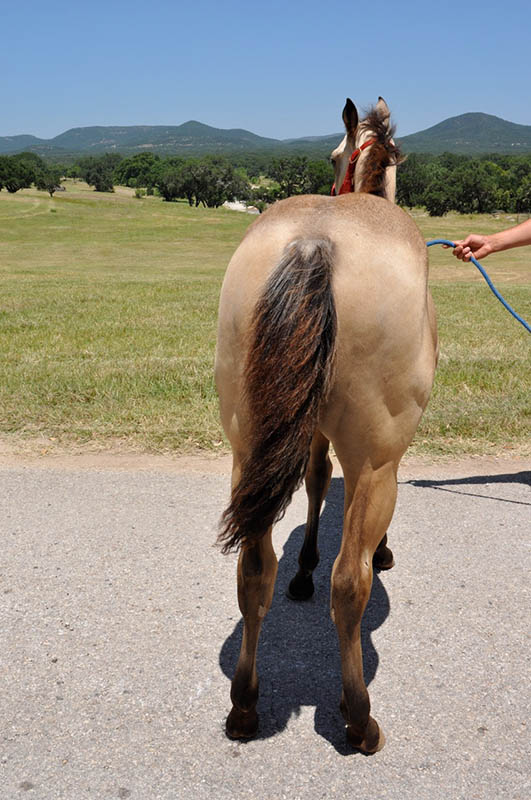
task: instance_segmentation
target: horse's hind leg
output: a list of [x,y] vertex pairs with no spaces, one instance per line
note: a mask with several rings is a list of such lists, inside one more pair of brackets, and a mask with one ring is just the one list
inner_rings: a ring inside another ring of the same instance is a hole
[[332,473],[332,464],[328,456],[329,440],[317,430],[312,440],[310,458],[305,477],[305,482],[308,499],[308,512],[304,542],[299,555],[299,570],[290,583],[287,593],[292,600],[307,600],[314,594],[314,587],[312,575],[319,561],[319,554],[317,543],[320,510],[329,487]]
[[338,632],[341,656],[343,689],[341,710],[347,724],[347,737],[353,746],[366,753],[373,753],[383,747],[384,738],[377,723],[370,715],[370,700],[364,681],[361,642],[361,619],[371,592],[372,580],[372,559],[391,519],[396,500],[396,476],[394,464],[388,463],[378,471],[366,466],[359,475],[350,476],[345,469],[345,515],[342,545],[333,568],[331,595],[331,613]]
[[273,549],[271,538],[270,528],[261,540],[240,552],[238,567],[238,600],[244,623],[241,648],[238,662],[231,688],[232,709],[226,721],[226,733],[231,738],[250,738],[255,735],[258,727],[258,716],[256,712],[256,706],[258,698],[258,679],[256,667],[256,653],[262,621],[271,605],[277,569],[277,559]]

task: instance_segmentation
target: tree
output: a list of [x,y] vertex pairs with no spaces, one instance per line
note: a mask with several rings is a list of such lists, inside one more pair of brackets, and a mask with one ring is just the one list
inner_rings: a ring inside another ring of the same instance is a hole
[[177,167],[167,166],[159,175],[155,183],[161,195],[165,201],[172,201],[184,195],[184,181],[181,169]]
[[257,209],[260,214],[261,214],[268,208],[268,204],[263,200],[262,199],[258,199],[254,200],[251,197],[250,205]]
[[469,162],[458,168],[452,173],[450,180],[454,196],[453,208],[460,213],[488,213],[494,211],[496,207],[496,183],[494,177],[490,174],[485,164],[472,158]]
[[50,195],[51,198],[60,185],[62,177],[62,172],[60,168],[56,167],[47,167],[38,171],[35,178],[35,185],[38,190],[47,191]]
[[470,159],[470,157],[462,154],[444,152],[436,158],[437,163],[446,170],[451,171],[456,170],[460,166],[465,165]]
[[442,216],[454,207],[455,197],[454,199],[453,187],[450,181],[450,173],[448,169],[441,165],[439,161],[434,162],[426,165],[425,172],[426,187],[423,193],[423,202],[430,216]]
[[251,187],[249,179],[246,172],[243,168],[233,169],[229,164],[229,166],[232,171],[232,176],[229,181],[228,189],[234,200],[247,201],[251,198]]
[[428,174],[425,161],[416,154],[411,154],[407,158],[400,166],[397,172],[397,181],[396,200],[399,205],[409,207],[424,205],[424,195],[427,187],[428,179]]
[[147,187],[155,184],[157,170],[160,164],[161,160],[159,156],[148,152],[143,152],[127,158],[122,159],[115,168],[113,177],[115,183],[122,185],[134,187]]
[[249,199],[252,205],[256,206],[260,212],[264,211],[267,206],[272,204],[279,199],[279,189],[277,185],[262,185],[252,189],[250,195]]
[[82,170],[78,163],[76,163],[67,168],[66,173],[65,172],[66,177],[73,179],[74,183],[78,179],[82,178]]
[[0,168],[2,185],[5,186],[10,193],[14,193],[23,188],[29,188],[35,180],[36,174],[36,170],[44,167],[44,163],[40,157],[32,153],[22,153],[11,156],[4,157]]
[[527,175],[523,180],[516,194],[516,210],[520,213],[531,213],[531,175]]
[[199,200],[196,201],[197,190],[197,182],[196,177],[199,166],[199,159],[190,159],[181,167],[182,187],[182,196],[186,198],[190,206],[197,205],[199,204]]
[[107,153],[102,156],[91,156],[83,158],[78,161],[82,178],[90,185],[94,186],[95,191],[106,192],[114,192],[113,174],[116,167],[123,158],[118,154],[112,153]]
[[226,201],[231,201],[236,199],[245,200],[250,196],[250,187],[248,181],[240,174],[236,173],[229,161],[223,156],[207,156],[195,164],[192,171],[195,179],[195,191],[196,205],[200,203],[207,207],[219,207]]
[[170,201],[184,196],[191,205],[197,206],[202,204],[206,207],[217,207],[227,200],[232,200],[236,199],[245,200],[250,197],[250,185],[244,173],[235,169],[226,158],[219,156],[208,156],[201,159],[191,159],[174,167],[169,159],[164,164],[156,181],[156,185],[164,199]]
[[525,178],[531,175],[531,157],[527,156],[520,156],[514,157],[510,157],[510,164],[508,167],[509,177],[512,187],[516,190],[521,185]]
[[311,194],[318,194],[329,195],[334,181],[334,169],[329,161],[324,159],[319,161],[310,161],[307,168],[308,176],[308,186],[307,191]]
[[298,157],[278,158],[274,158],[268,171],[269,177],[273,178],[279,185],[279,194],[280,198],[284,198],[295,195],[307,193],[310,185],[310,178],[308,168],[308,159],[304,156],[296,156]]
[[443,187],[433,184],[424,192],[424,204],[430,216],[444,216],[452,207],[452,199],[450,193],[443,188]]
[[8,173],[8,168],[9,164],[7,156],[0,156],[0,192],[6,184],[6,181]]

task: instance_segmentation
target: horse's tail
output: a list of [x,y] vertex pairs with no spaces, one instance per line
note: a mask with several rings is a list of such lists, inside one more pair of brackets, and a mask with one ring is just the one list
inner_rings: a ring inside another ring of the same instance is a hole
[[311,441],[317,425],[320,410],[329,390],[334,369],[337,320],[331,281],[333,265],[333,245],[328,238],[295,240],[287,246],[279,263],[269,278],[256,305],[244,373],[244,391],[250,417],[248,453],[241,466],[240,480],[233,488],[230,504],[222,516],[219,540],[223,545],[223,553],[239,547],[247,547],[260,539],[271,525],[282,517],[293,493],[302,482],[308,462]]

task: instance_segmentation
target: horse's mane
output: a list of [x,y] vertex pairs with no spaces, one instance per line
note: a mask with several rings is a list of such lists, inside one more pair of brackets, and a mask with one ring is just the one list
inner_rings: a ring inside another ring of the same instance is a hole
[[389,126],[387,120],[383,119],[376,107],[371,107],[362,121],[363,126],[370,130],[376,141],[368,150],[362,166],[362,172],[361,183],[359,191],[379,196],[385,196],[385,172],[387,167],[401,163],[404,159],[398,146],[392,141],[395,131],[395,126]]

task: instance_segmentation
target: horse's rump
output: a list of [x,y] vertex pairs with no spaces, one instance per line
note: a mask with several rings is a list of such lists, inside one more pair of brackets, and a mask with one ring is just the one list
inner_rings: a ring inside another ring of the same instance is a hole
[[311,440],[317,426],[320,409],[329,389],[334,369],[337,320],[331,282],[333,263],[333,243],[327,238],[295,240],[288,244],[279,263],[269,277],[254,310],[250,339],[243,376],[245,401],[252,426],[247,433],[246,456],[242,464],[240,479],[233,489],[230,503],[223,515],[220,537],[224,551],[256,541],[282,516],[293,494],[303,479],[308,461]]

